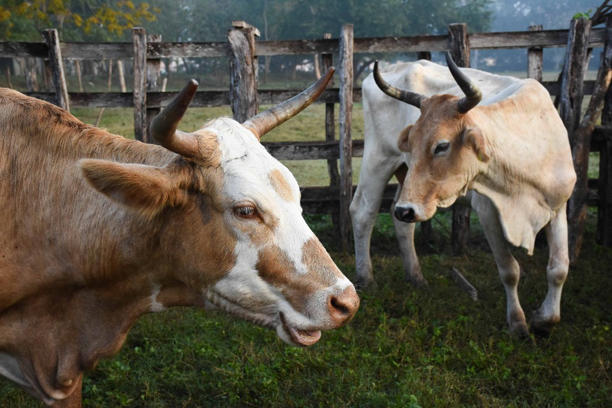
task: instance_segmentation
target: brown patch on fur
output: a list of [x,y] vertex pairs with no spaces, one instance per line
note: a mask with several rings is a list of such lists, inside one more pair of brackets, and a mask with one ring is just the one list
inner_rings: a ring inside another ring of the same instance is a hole
[[198,148],[200,152],[202,164],[205,166],[215,167],[219,167],[221,163],[221,150],[220,152],[217,136],[212,132],[202,128],[194,133],[198,143]]
[[319,240],[315,237],[313,237],[304,244],[303,249],[302,262],[307,266],[308,274],[322,283],[325,287],[333,285],[338,278],[342,278],[344,276],[337,267]]
[[315,237],[304,243],[302,261],[307,266],[307,272],[303,274],[296,273],[294,262],[288,258],[287,254],[275,245],[269,245],[260,250],[256,268],[261,278],[280,290],[283,295],[296,310],[303,312],[310,296],[317,291],[328,287],[334,284],[338,278],[343,276],[321,244]]
[[269,178],[273,188],[284,200],[289,201],[295,201],[295,197],[293,195],[290,184],[286,180],[279,169],[273,169],[269,174]]

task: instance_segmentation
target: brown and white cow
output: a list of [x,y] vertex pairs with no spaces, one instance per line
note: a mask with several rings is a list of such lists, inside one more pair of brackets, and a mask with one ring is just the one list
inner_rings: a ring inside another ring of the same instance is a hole
[[[466,96],[460,97],[446,93],[429,96],[394,86],[383,80],[376,63],[373,77],[380,90],[392,97],[421,110],[418,119],[390,137],[395,137],[398,149],[406,156],[398,164],[404,163],[408,166],[394,209],[395,219],[409,223],[430,219],[439,207],[448,207],[459,197],[469,192],[471,203],[478,215],[494,256],[506,292],[507,304],[507,320],[511,331],[525,336],[528,332],[525,316],[518,299],[519,265],[510,252],[511,246],[522,247],[532,254],[536,233],[544,227],[549,245],[549,261],[547,269],[548,291],[545,300],[532,318],[532,329],[547,332],[560,318],[561,289],[568,272],[566,205],[576,179],[566,130],[553,105],[547,90],[535,80],[504,77],[473,70],[467,71],[487,92],[483,101],[481,91],[454,63],[447,54],[447,62],[454,81]],[[438,86],[448,82],[440,72],[447,69],[429,62],[418,62],[414,74],[420,84],[433,83]],[[398,111],[373,105],[368,101],[370,110],[382,116],[379,132],[386,127],[394,129],[404,120]],[[409,242],[403,242],[413,266],[412,281],[423,281],[414,250],[411,233]],[[352,205],[355,226],[358,217],[366,188],[357,191]],[[365,281],[371,279],[371,269],[358,265],[358,275]],[[392,162],[389,158],[378,157],[378,161]],[[356,250],[361,248],[356,237]],[[358,259],[365,259],[363,252]]]
[[298,185],[291,173],[265,150],[258,140],[264,133],[296,114],[319,96],[332,76],[332,71],[299,95],[241,124],[229,118],[214,119],[192,134],[175,130],[198,85],[193,80],[153,122],[152,133],[162,146],[145,144],[118,136],[82,123],[64,110],[8,89],[0,89],[0,206],[4,219],[0,226],[0,372],[49,405],[80,407],[83,370],[91,369],[99,359],[118,352],[131,326],[140,315],[178,305],[203,306],[207,300],[233,315],[275,330],[280,338],[291,345],[309,346],[318,341],[322,330],[337,328],[348,321],[358,309],[359,299],[350,281],[342,274],[303,219]]

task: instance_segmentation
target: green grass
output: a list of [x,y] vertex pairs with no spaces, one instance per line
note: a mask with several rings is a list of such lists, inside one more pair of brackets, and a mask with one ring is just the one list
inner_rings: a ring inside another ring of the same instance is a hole
[[[326,333],[318,344],[306,350],[285,346],[273,332],[217,313],[184,308],[145,316],[134,326],[121,352],[115,358],[103,361],[84,380],[85,407],[450,407],[459,406],[506,407],[610,407],[612,388],[612,302],[612,250],[596,245],[593,235],[595,216],[590,212],[582,257],[571,269],[562,300],[562,321],[548,339],[535,339],[535,343],[516,339],[507,332],[505,320],[505,298],[492,257],[476,224],[472,230],[468,255],[458,257],[449,255],[450,212],[442,212],[434,218],[434,242],[424,243],[417,232],[417,243],[424,274],[431,284],[427,290],[416,290],[406,283],[389,214],[379,215],[373,237],[373,263],[377,286],[361,293],[362,305],[354,320],[346,327]],[[546,294],[545,271],[547,248],[539,247],[531,258],[518,251],[517,256],[525,271],[518,290],[528,317]],[[318,105],[271,133],[265,140],[323,139],[322,106]],[[315,215],[306,218],[347,277],[354,278],[354,256],[339,252],[328,215]],[[43,406],[6,380],[0,380],[0,407],[39,407]],[[293,163],[292,168],[301,184],[324,184],[325,163]],[[130,136],[131,112],[107,109],[101,124],[115,132]],[[191,109],[180,128],[191,131],[213,116],[229,115],[228,109]],[[457,267],[479,291],[479,301],[474,302],[452,282],[447,273],[452,266]],[[74,110],[77,115],[87,122],[94,122],[98,111]]]

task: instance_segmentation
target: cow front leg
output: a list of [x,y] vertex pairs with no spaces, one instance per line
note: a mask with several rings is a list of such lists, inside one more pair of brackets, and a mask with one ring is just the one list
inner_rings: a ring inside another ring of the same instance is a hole
[[549,258],[547,268],[547,272],[548,290],[544,301],[531,319],[531,326],[534,332],[540,335],[548,335],[554,325],[560,321],[560,304],[563,285],[566,279],[569,268],[568,241],[568,232],[566,214],[566,206],[564,205],[545,228],[546,235],[549,247]]
[[408,223],[398,220],[395,216],[395,206],[399,197],[403,183],[401,181],[397,189],[391,210],[391,216],[393,220],[405,274],[406,280],[417,287],[425,287],[429,284],[422,274],[414,243],[414,235],[416,227],[416,223]]
[[350,206],[351,217],[354,239],[356,271],[355,286],[362,288],[373,282],[372,266],[370,253],[371,237],[373,229],[380,207],[384,190],[389,179],[399,164],[394,160],[382,157],[383,161],[371,158],[367,160],[369,155],[365,155],[362,164],[359,183]]
[[529,337],[529,332],[526,321],[524,312],[520,304],[518,294],[518,286],[520,275],[520,268],[518,263],[510,251],[510,247],[504,236],[497,211],[489,199],[481,195],[474,193],[472,197],[472,205],[476,210],[484,232],[494,257],[498,269],[499,275],[505,290],[507,305],[507,322],[512,333],[520,337]]

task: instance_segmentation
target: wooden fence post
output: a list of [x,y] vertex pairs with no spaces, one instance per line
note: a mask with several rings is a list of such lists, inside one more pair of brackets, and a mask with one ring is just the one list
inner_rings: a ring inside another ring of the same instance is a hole
[[43,36],[48,47],[49,60],[52,68],[53,84],[56,96],[56,104],[64,109],[69,111],[69,100],[67,87],[66,83],[58,33],[56,29],[48,29],[43,31]]
[[[528,65],[527,69],[528,73],[528,78],[532,78],[538,81],[542,82],[543,51],[542,47],[529,47],[528,50]],[[544,30],[542,25],[529,25],[529,31],[534,32],[538,32]]]
[[[459,200],[453,205],[452,224],[452,230],[451,237],[453,254],[458,255],[465,253],[468,241],[470,228],[470,222],[469,224],[471,209],[469,204],[463,200]],[[449,41],[448,45],[452,57],[458,66],[463,67],[470,67],[470,51],[467,33],[467,25],[464,23],[456,23],[448,25]]]
[[125,79],[124,65],[122,60],[119,59],[115,62],[117,62],[118,73],[120,85],[120,89],[123,93],[127,92],[127,89]]
[[[146,58],[146,87],[147,91],[159,91],[161,88],[161,59],[157,58]],[[146,132],[144,141],[148,143],[156,143],[149,133],[150,125],[153,119],[160,111],[160,107],[147,107],[146,112]],[[154,42],[158,43],[162,41],[162,36],[159,34],[149,34],[147,37],[147,44]]]
[[[326,142],[335,142],[335,119],[334,115],[335,103],[331,102],[327,102],[325,105],[325,132]],[[330,182],[330,187],[339,190],[339,177],[337,161],[336,159],[328,159],[327,162],[328,171]],[[339,207],[332,207],[331,213],[332,221],[337,236],[340,237],[339,218]],[[324,73],[328,71],[333,65],[333,54],[325,53],[321,55],[322,64]],[[332,33],[325,33],[323,37],[325,39],[332,39]],[[333,77],[328,86],[332,86],[334,81]]]
[[573,146],[574,142],[573,132],[579,126],[583,96],[583,83],[587,60],[589,38],[591,29],[591,21],[587,18],[576,18],[571,21],[568,37],[567,49],[560,83],[559,108],[559,114],[565,125],[569,135],[571,145]]
[[77,77],[78,84],[79,88],[79,92],[83,92],[84,90],[82,81],[82,77],[81,64],[80,60],[76,59],[77,60],[74,60],[75,65],[75,69]]
[[255,37],[261,36],[258,29],[243,21],[233,21],[231,29],[228,34],[228,39],[232,53],[230,60],[230,88],[229,92],[231,105],[234,119],[241,123],[256,114],[258,110],[257,85],[257,60],[255,56]]
[[[433,229],[431,220],[427,220],[419,223],[420,227],[420,231],[422,242],[430,243],[433,238]],[[427,60],[431,61],[431,51],[421,51],[417,53],[417,60]]]
[[[577,178],[576,185],[568,203],[567,210],[569,225],[569,249],[570,261],[576,260],[579,255],[582,244],[587,212],[589,157],[591,145],[591,136],[595,128],[596,122],[600,116],[605,96],[609,88],[612,77],[612,28],[607,25],[604,50],[602,54],[601,61],[594,87],[593,94],[583,118],[574,133],[574,141],[572,153]],[[605,191],[599,193],[606,195]]]
[[347,252],[349,248],[350,220],[350,214],[349,209],[352,196],[352,144],[351,129],[353,98],[353,24],[346,24],[342,26],[339,43],[339,76],[340,80],[339,91],[339,100],[340,104],[339,119],[340,176],[339,203],[339,217],[340,237],[343,251]]
[[147,134],[146,105],[147,92],[146,91],[146,50],[147,46],[146,31],[143,27],[135,27],[132,32],[134,61],[133,66],[134,83],[133,90],[134,116],[134,134],[136,140],[144,141]]
[[[576,131],[580,123],[583,97],[583,83],[588,57],[588,44],[591,28],[591,21],[587,18],[576,18],[571,21],[569,30],[567,47],[563,69],[561,75],[559,101],[559,114],[567,130],[570,143],[573,153],[576,147]],[[570,261],[575,260],[580,249],[581,226],[587,213],[578,209],[575,200],[569,200],[568,205],[568,236]],[[579,178],[576,185],[575,191],[580,192],[581,181],[580,166],[576,167],[576,161],[574,164]]]
[[[602,245],[608,246],[612,246],[612,139],[609,132],[603,139],[600,149],[599,176],[599,200],[598,215],[597,238]],[[604,107],[601,119],[601,123],[604,128],[612,128],[612,87],[610,87],[606,93]],[[606,38],[610,38],[612,27],[612,18],[608,18],[606,25]]]

